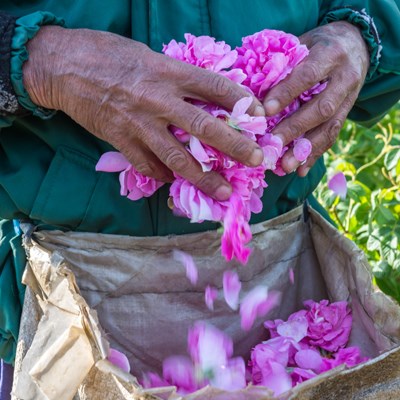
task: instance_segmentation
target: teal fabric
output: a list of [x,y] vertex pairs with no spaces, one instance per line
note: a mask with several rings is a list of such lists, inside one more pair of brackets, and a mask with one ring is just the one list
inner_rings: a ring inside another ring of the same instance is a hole
[[21,244],[21,236],[15,233],[13,223],[14,222],[2,220],[0,223],[0,318],[0,356],[6,363],[13,363],[15,355],[16,346],[19,330],[19,317],[21,313],[24,296],[24,287],[21,282],[22,276],[25,266],[25,254]]
[[[94,137],[60,111],[45,121],[33,115],[25,118],[0,118],[0,218],[8,220],[19,218],[30,218],[40,227],[56,227],[69,230],[145,236],[189,233],[217,228],[216,223],[191,224],[188,219],[175,217],[167,206],[168,186],[163,187],[153,197],[133,202],[119,195],[118,174],[96,173],[94,167],[101,154],[112,149],[110,145]],[[40,116],[47,116],[45,111],[36,109],[25,95],[21,72],[22,62],[26,59],[25,44],[41,24],[60,24],[62,19],[68,28],[85,28],[108,31],[143,42],[156,51],[161,51],[163,43],[167,43],[172,39],[183,40],[184,33],[189,32],[195,35],[210,35],[233,46],[239,45],[242,37],[266,28],[280,29],[298,35],[318,26],[329,12],[346,5],[345,1],[299,0],[282,0],[278,1],[256,0],[251,2],[240,0],[76,0],[72,2],[63,0],[2,0],[0,9],[19,17],[13,40],[12,74],[13,84],[23,104]],[[382,56],[376,71],[365,85],[350,116],[359,122],[372,123],[394,104],[400,96],[400,31],[399,2],[391,0],[353,0],[352,7],[359,10],[364,8],[375,20],[383,45]],[[268,186],[263,197],[264,210],[251,218],[253,223],[274,217],[297,206],[310,196],[325,172],[323,161],[319,160],[305,179],[292,174],[282,177],[269,173],[266,177]],[[1,259],[2,271],[8,271],[0,283],[1,313],[9,317],[0,318],[0,332],[2,343],[15,341],[22,288],[17,284],[12,292],[5,285],[20,278],[19,273],[22,264],[13,257],[18,254],[10,250],[12,235],[4,232],[1,251],[6,255]],[[11,357],[12,347],[0,346],[0,357]]]

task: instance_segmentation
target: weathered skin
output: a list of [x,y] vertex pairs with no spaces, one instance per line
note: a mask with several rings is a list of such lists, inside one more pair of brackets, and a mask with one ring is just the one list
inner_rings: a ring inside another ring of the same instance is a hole
[[[172,171],[187,179],[209,195],[220,200],[226,200],[232,192],[229,184],[216,172],[203,173],[199,165],[184,148],[168,131],[168,125],[176,125],[246,165],[257,166],[263,161],[262,151],[256,144],[214,117],[185,101],[185,98],[200,99],[231,109],[237,100],[249,94],[233,82],[215,73],[173,60],[149,49],[146,45],[111,33],[82,29],[71,30],[53,26],[41,28],[39,33],[28,45],[30,57],[24,68],[24,83],[33,101],[40,106],[63,111],[94,135],[108,142],[123,153],[140,173],[165,181],[172,180]],[[329,80],[325,91],[277,126],[274,133],[280,136],[285,144],[305,133],[312,143],[313,151],[307,162],[300,166],[290,150],[283,159],[283,167],[288,173],[298,169],[299,175],[304,176],[319,157],[332,146],[347,115],[352,107],[363,84],[369,65],[368,50],[358,28],[346,22],[336,22],[315,29],[301,36],[301,42],[309,46],[310,54],[293,72],[290,76],[272,89],[263,102],[268,116],[277,113],[303,92],[323,80]],[[255,97],[249,112],[254,115],[264,115],[264,109]]]
[[282,121],[275,129],[273,133],[280,136],[285,145],[303,133],[312,142],[313,150],[306,163],[302,166],[293,156],[293,151],[288,151],[284,156],[282,162],[283,169],[288,173],[296,170],[300,176],[305,176],[310,168],[321,155],[333,145],[346,118],[357,98],[365,79],[369,65],[369,55],[367,47],[358,28],[346,22],[335,22],[314,29],[302,35],[299,40],[308,47],[310,51],[309,56],[293,70],[291,74],[283,81],[271,89],[264,100],[265,109],[268,115],[272,115],[280,111],[290,103],[303,92],[322,80],[328,80],[328,85],[325,90],[291,116]]

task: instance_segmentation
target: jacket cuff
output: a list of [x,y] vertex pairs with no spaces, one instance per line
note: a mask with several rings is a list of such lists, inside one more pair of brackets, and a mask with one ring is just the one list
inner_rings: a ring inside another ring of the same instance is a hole
[[360,28],[363,37],[368,47],[370,58],[370,64],[366,79],[367,80],[371,79],[378,67],[382,49],[381,42],[378,31],[372,17],[367,14],[365,10],[355,10],[350,7],[343,7],[345,8],[334,9],[326,14],[320,24],[323,25],[331,22],[342,21],[346,21]]
[[10,15],[0,12],[0,88],[0,116],[20,115],[26,112],[18,102],[17,96],[14,90],[11,82],[10,71],[11,47],[11,42],[14,31],[16,18]]
[[18,18],[15,22],[15,27],[14,34],[11,41],[11,81],[19,103],[23,107],[34,115],[46,120],[56,113],[56,110],[51,110],[35,105],[30,98],[23,84],[23,74],[22,70],[23,64],[27,61],[29,56],[26,46],[27,42],[37,34],[41,26],[46,25],[59,25],[64,26],[65,24],[63,20],[48,12],[37,12]]

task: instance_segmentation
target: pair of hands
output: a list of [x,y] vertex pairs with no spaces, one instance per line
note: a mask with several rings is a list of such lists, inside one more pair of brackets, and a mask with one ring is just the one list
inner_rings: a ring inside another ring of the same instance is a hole
[[[200,166],[168,130],[169,125],[177,126],[246,165],[256,166],[262,163],[263,153],[258,145],[221,121],[185,101],[185,98],[197,99],[216,104],[231,110],[238,100],[250,94],[226,78],[209,71],[185,64],[150,50],[147,46],[111,33],[83,29],[71,30],[47,25],[28,43],[29,61],[24,64],[24,84],[33,102],[43,107],[61,110],[94,135],[108,142],[124,154],[140,173],[164,181],[172,181],[172,170],[191,182],[209,195],[219,200],[226,200],[231,195],[231,187],[217,172],[203,173]],[[310,50],[309,56],[283,81],[270,90],[262,104],[255,97],[248,112],[253,115],[275,115],[303,92],[323,80],[328,80],[328,86],[324,91],[276,127],[273,133],[280,136],[284,144],[303,134],[311,141],[313,150],[306,163],[300,166],[289,150],[285,155],[281,164],[287,173],[297,170],[299,176],[305,176],[312,165],[334,142],[362,87],[369,65],[369,56],[367,47],[358,29],[347,22],[336,22],[314,29],[299,38]]]

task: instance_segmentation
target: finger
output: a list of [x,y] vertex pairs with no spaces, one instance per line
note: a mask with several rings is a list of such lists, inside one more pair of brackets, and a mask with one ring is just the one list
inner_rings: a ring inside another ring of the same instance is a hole
[[224,201],[228,199],[232,192],[231,186],[217,173],[213,171],[207,172],[203,172],[200,165],[190,154],[181,143],[177,141],[165,127],[158,127],[158,134],[147,134],[146,144],[149,148],[159,159],[166,166],[178,175],[186,179],[208,195],[220,201]]
[[266,114],[270,116],[274,115],[281,111],[302,93],[328,77],[330,72],[337,63],[327,60],[326,51],[322,51],[321,46],[315,45],[310,51],[308,57],[295,67],[289,76],[279,83],[268,92],[263,102]]
[[164,164],[147,148],[135,140],[128,143],[125,142],[122,148],[117,148],[128,160],[134,167],[139,172],[145,176],[153,178],[163,182],[173,182],[173,175],[170,169]]
[[298,167],[297,171],[298,175],[302,177],[306,176],[309,170],[314,164],[327,150],[333,146],[348,115],[355,101],[354,95],[347,97],[336,114],[331,119],[315,129],[306,134],[305,137],[311,141],[312,145],[312,152],[304,164]]
[[201,109],[183,101],[174,111],[172,124],[178,126],[199,139],[201,141],[213,147],[236,160],[248,166],[257,166],[261,164],[264,157],[263,152],[257,144],[229,126],[222,120],[214,117]]
[[236,83],[223,76],[213,72],[190,65],[185,65],[185,72],[187,75],[187,79],[183,79],[182,87],[189,95],[185,97],[206,101],[212,104],[216,104],[228,110],[232,110],[237,101],[238,101],[244,97],[252,97],[253,101],[250,106],[247,112],[249,115],[260,116],[265,116],[265,111],[261,102],[253,95]]
[[355,86],[353,82],[348,83],[341,79],[341,74],[336,73],[334,77],[330,80],[326,89],[309,102],[302,106],[297,111],[277,125],[273,132],[276,135],[283,141],[284,145],[286,145],[305,133],[320,125],[334,116],[343,102],[350,92],[354,90]]

